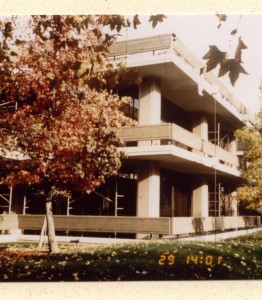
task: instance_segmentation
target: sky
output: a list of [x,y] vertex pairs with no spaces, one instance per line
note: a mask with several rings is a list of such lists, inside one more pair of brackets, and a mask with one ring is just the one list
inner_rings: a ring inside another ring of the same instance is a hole
[[[169,33],[175,33],[178,38],[200,59],[204,56],[209,49],[209,45],[216,45],[222,51],[228,51],[234,54],[237,40],[240,36],[248,48],[242,51],[243,68],[250,74],[248,75],[240,74],[234,88],[231,84],[228,76],[221,77],[220,79],[248,109],[251,113],[256,113],[259,109],[261,102],[259,99],[260,95],[259,85],[262,78],[262,37],[261,33],[262,23],[262,14],[228,14],[226,22],[223,22],[218,30],[219,19],[213,14],[178,14],[176,15],[168,15],[164,22],[160,23],[153,30],[150,23],[148,22],[149,16],[140,15],[141,24],[136,31],[132,28],[124,29],[121,33],[119,40],[124,40],[132,38],[139,38],[147,36]],[[232,38],[231,32],[237,28],[238,30],[234,38]]]

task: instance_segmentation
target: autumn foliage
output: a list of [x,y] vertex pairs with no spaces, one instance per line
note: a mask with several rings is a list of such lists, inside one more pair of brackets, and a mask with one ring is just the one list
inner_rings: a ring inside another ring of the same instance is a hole
[[[248,48],[247,47],[240,36],[238,39],[237,48],[236,46],[234,57],[228,57],[228,53],[222,51],[215,45],[210,45],[207,53],[202,58],[207,61],[206,66],[200,70],[200,75],[204,72],[209,72],[217,67],[219,68],[218,77],[224,76],[228,74],[231,84],[234,86],[239,77],[240,73],[248,75],[248,74],[242,65],[242,51]],[[218,28],[221,28],[222,22],[226,22],[227,16],[223,14],[218,14],[219,23]],[[231,32],[231,36],[235,36],[237,33],[237,28]]]
[[76,16],[33,16],[29,21],[29,36],[24,36],[26,40],[22,41],[16,37],[15,18],[2,25],[2,33],[0,75],[1,86],[0,87],[1,101],[16,105],[17,109],[10,110],[1,115],[1,148],[9,150],[19,150],[25,159],[10,162],[6,165],[5,182],[13,186],[19,183],[39,183],[44,181],[50,186],[56,186],[60,189],[72,188],[85,192],[90,192],[104,181],[106,177],[115,174],[120,166],[121,153],[115,150],[122,144],[117,133],[117,128],[131,123],[119,110],[122,100],[108,88],[105,78],[109,68],[107,59],[108,49],[113,41],[102,33],[101,17],[96,18]]
[[[114,174],[119,169],[121,154],[115,149],[121,145],[116,129],[131,122],[119,111],[123,101],[112,90],[116,91],[117,86],[125,81],[128,85],[141,83],[141,79],[135,70],[126,68],[123,64],[115,66],[107,58],[110,46],[121,29],[132,25],[136,29],[141,22],[136,14],[131,21],[120,15],[74,16],[32,16],[25,22],[16,17],[0,22],[0,82],[1,104],[9,103],[17,108],[13,110],[0,110],[1,150],[20,151],[24,159],[19,161],[13,161],[6,165],[1,175],[3,181],[13,186],[19,183],[37,183],[44,181],[49,185],[56,186],[60,189],[73,188],[86,192],[91,191],[104,181],[106,177]],[[240,37],[234,59],[228,59],[226,53],[219,50],[215,45],[211,45],[209,51],[204,57],[207,61],[205,72],[211,71],[219,65],[219,77],[228,73],[233,86],[240,73],[246,73],[241,64],[241,53],[246,47]],[[148,18],[153,28],[166,19],[165,15],[153,15]],[[226,15],[217,15],[219,19],[219,28],[226,20]],[[112,34],[103,33],[106,26]]]
[[[120,15],[74,16],[67,15],[43,16],[38,15],[25,18],[13,17],[0,22],[0,106],[0,156],[5,158],[6,152],[19,151],[19,159],[6,161],[1,165],[0,182],[13,186],[20,184],[43,184],[46,199],[50,202],[55,191],[67,194],[73,189],[88,194],[105,181],[107,177],[116,174],[121,164],[122,153],[117,149],[122,145],[117,131],[121,126],[130,125],[131,121],[119,109],[128,98],[120,98],[116,93],[117,87],[122,84],[140,84],[141,78],[134,69],[128,69],[122,64],[116,66],[108,60],[109,48],[122,28],[130,26],[137,28],[141,22],[136,14],[131,21]],[[210,71],[220,64],[219,77],[228,73],[233,86],[241,72],[246,73],[241,64],[241,51],[246,47],[240,38],[235,58],[230,60],[215,46],[211,46],[204,58],[208,61],[206,71]],[[160,22],[164,21],[165,15],[153,15],[148,18],[154,28]],[[225,21],[225,15],[219,15],[220,22]],[[109,28],[110,35],[104,31],[105,27]]]
[[15,17],[0,23],[1,42],[0,47],[0,87],[1,103],[5,109],[1,109],[0,120],[0,144],[1,156],[5,156],[6,152],[19,151],[19,159],[11,160],[1,165],[1,181],[11,186],[19,184],[32,184],[41,183],[47,201],[46,206],[48,230],[48,237],[50,242],[50,251],[57,252],[57,246],[54,239],[54,227],[52,219],[52,196],[59,193],[69,196],[72,189],[86,193],[90,192],[104,182],[106,178],[115,174],[121,165],[122,153],[116,149],[122,144],[117,131],[120,126],[130,125],[130,120],[119,110],[124,100],[114,93],[110,84],[110,78],[118,76],[120,82],[118,71],[107,59],[109,47],[114,42],[114,37],[103,33],[103,26],[112,26],[110,20],[121,27],[126,25],[121,23],[121,16],[110,17],[104,16],[62,16],[31,16],[27,22]]
[[[120,109],[128,98],[120,98],[116,93],[117,86],[123,84],[139,84],[141,79],[135,70],[127,70],[124,65],[115,65],[108,61],[109,48],[122,28],[133,25],[135,29],[141,23],[137,14],[133,18],[133,22],[120,15],[69,16],[56,15],[52,16],[11,17],[0,22],[0,103],[1,107],[0,118],[0,154],[4,157],[16,150],[19,154],[19,159],[8,161],[2,164],[0,177],[1,182],[13,186],[20,184],[42,184],[44,193],[49,204],[46,208],[48,216],[52,218],[52,210],[50,204],[53,195],[62,194],[69,196],[72,189],[88,193],[104,182],[106,178],[116,174],[121,164],[122,153],[118,149],[122,144],[117,132],[119,127],[132,124]],[[151,16],[152,27],[163,21],[164,15]],[[48,230],[54,225],[48,222]],[[109,28],[106,34],[104,28]]]
[[238,199],[244,203],[247,208],[251,209],[256,210],[261,213],[262,211],[262,159],[261,155],[262,151],[262,109],[257,116],[257,122],[252,126],[246,126],[242,129],[237,131],[236,135],[241,141],[245,143],[246,147],[243,158],[244,163],[242,170],[242,176],[244,180],[243,186],[239,188],[238,193]]

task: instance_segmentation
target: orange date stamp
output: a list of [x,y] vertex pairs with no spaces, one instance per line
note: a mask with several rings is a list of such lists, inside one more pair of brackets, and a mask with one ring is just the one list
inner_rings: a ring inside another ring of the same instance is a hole
[[[184,263],[188,265],[192,264],[199,265],[211,266],[215,265],[219,265],[221,264],[223,259],[222,256],[214,257],[216,256],[208,255],[189,255],[184,258]],[[158,262],[159,265],[168,265],[170,266],[175,264],[176,262],[176,256],[172,254],[164,254],[160,255]]]

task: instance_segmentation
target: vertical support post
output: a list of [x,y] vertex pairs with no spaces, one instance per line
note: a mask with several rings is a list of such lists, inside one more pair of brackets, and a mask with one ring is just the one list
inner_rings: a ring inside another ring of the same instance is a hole
[[118,198],[117,187],[118,189],[117,182],[117,178],[116,176],[116,181],[115,196],[115,217],[117,217],[118,203]]
[[158,162],[152,161],[146,161],[140,163],[138,173],[138,186],[137,209],[137,216],[142,217],[160,217],[160,170]]
[[218,122],[217,127],[217,146],[220,146],[220,122]]
[[70,213],[69,214],[70,207],[70,199],[71,198],[67,197],[67,217]]
[[10,189],[9,204],[9,214],[11,214],[12,202],[13,193],[13,189],[11,185]]
[[233,191],[230,196],[231,205],[232,209],[232,215],[234,216],[238,216],[239,214],[239,210],[238,212],[239,207],[236,195],[236,191]]
[[193,121],[193,125],[192,132],[197,135],[201,137],[204,141],[208,141],[208,123],[207,118],[205,114],[206,113],[196,113],[194,116]]
[[230,146],[230,151],[233,155],[237,155],[237,144],[236,140],[232,140],[234,141],[231,141]]
[[27,204],[26,198],[26,194],[24,194],[23,201],[23,215],[25,215],[26,211],[26,202]]
[[[217,125],[216,127],[217,121],[217,103],[215,97],[214,100],[214,121],[215,145],[218,143],[216,143],[217,139]],[[216,208],[217,195],[217,173],[216,166],[212,166],[214,167],[214,189],[215,195],[214,193],[215,199],[215,206]],[[215,242],[216,240],[216,234],[217,226],[216,209],[215,210]],[[214,157],[216,157],[216,147],[214,147]]]
[[219,210],[218,215],[220,218],[221,214],[221,193],[220,195],[221,189],[221,183],[218,183],[218,206]]
[[139,106],[139,116],[138,120],[140,125],[160,124],[161,122],[161,88],[159,82],[154,78],[148,78],[144,80],[139,89],[139,95],[140,101]]
[[[138,185],[137,208],[137,217],[160,217],[160,168],[158,162],[152,161],[144,161],[139,164],[138,177]],[[148,235],[142,234],[137,234],[136,236],[138,239],[146,237]]]
[[171,196],[171,217],[174,217],[175,215],[175,189],[174,185],[172,185]]
[[208,217],[208,184],[206,176],[202,175],[199,176],[199,177],[195,179],[195,186],[193,190],[193,201],[192,216],[195,217]]
[[[117,183],[117,177],[116,177],[115,192],[115,217],[117,217],[118,202],[118,197],[117,188],[118,190]],[[114,233],[115,237],[116,239],[117,237],[117,232]]]

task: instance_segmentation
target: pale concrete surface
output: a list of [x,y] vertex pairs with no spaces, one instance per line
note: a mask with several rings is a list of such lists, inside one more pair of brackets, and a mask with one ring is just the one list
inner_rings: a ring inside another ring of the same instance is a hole
[[178,239],[187,241],[189,240],[196,241],[219,241],[230,238],[233,238],[241,236],[248,234],[254,233],[260,231],[262,231],[262,227],[260,227],[258,228],[232,231],[221,233],[206,235],[197,236],[193,237],[186,237]]
[[[70,242],[75,240],[79,240],[79,243],[96,244],[106,244],[123,243],[130,242],[134,243],[142,240],[130,239],[109,238],[85,237],[69,236],[56,236],[56,240],[59,242],[70,243]],[[0,242],[7,242],[30,241],[34,241],[38,242],[40,240],[40,236],[38,235],[24,235],[20,234],[22,235],[0,235]],[[45,235],[44,240],[45,243],[47,241],[47,237]]]
[[[56,236],[57,242],[62,242],[69,243],[74,240],[79,240],[79,243],[94,244],[106,244],[127,243],[136,243],[148,241],[148,240],[131,239],[109,238],[87,237],[65,236]],[[220,241],[228,238],[232,238],[242,236],[248,234],[254,233],[260,231],[262,231],[262,227],[258,227],[258,228],[242,230],[226,232],[224,233],[211,234],[199,236],[191,237],[179,237],[178,241]],[[5,234],[0,236],[0,242],[7,242],[28,241],[34,241],[38,242],[41,236],[37,235],[11,235]],[[173,236],[167,236],[163,239],[177,239]],[[45,237],[45,242],[47,241],[47,237]]]

